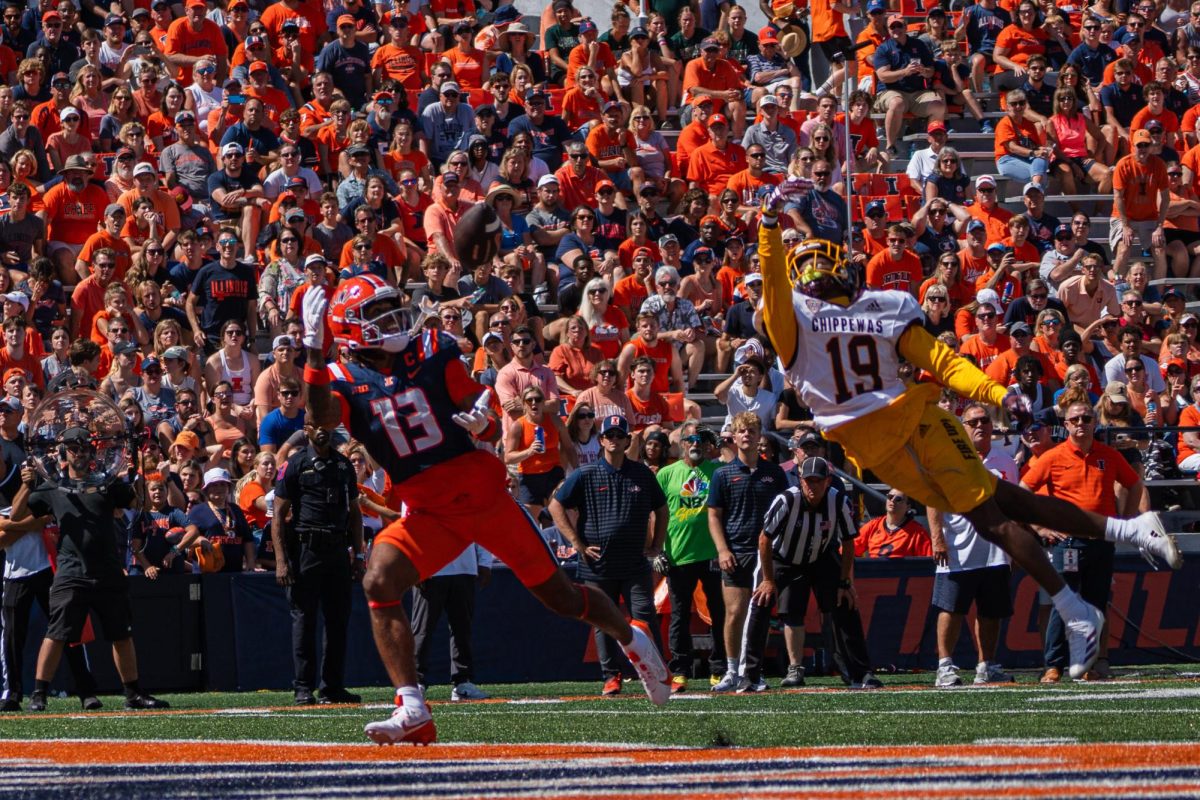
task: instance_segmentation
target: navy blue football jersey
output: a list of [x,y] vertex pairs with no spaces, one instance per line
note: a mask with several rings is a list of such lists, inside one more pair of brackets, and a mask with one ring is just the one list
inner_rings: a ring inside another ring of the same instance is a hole
[[451,418],[460,410],[455,400],[465,397],[473,400],[484,389],[469,378],[461,359],[461,351],[452,337],[428,331],[414,338],[405,350],[395,355],[389,375],[354,363],[328,365],[332,393],[342,398],[342,417],[353,438],[363,443],[372,457],[387,473],[394,483],[400,483],[429,468],[475,450],[474,438]]

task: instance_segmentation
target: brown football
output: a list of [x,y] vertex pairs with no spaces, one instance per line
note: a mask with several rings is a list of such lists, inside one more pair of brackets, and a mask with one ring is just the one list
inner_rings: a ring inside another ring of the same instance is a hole
[[464,214],[455,227],[453,237],[455,249],[466,273],[472,271],[478,266],[494,258],[499,251],[499,242],[501,230],[500,221],[492,207],[482,201],[477,203]]

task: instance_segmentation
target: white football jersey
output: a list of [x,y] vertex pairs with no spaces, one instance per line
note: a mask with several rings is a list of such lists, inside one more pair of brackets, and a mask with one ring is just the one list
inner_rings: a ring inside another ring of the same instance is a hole
[[865,291],[847,308],[798,293],[792,296],[799,330],[796,357],[786,372],[820,427],[827,430],[885,407],[904,392],[906,387],[898,375],[900,337],[911,325],[923,325],[924,315],[912,294],[896,291]]
[[[979,536],[972,524],[959,514],[944,514],[943,519],[943,534],[947,544],[948,564],[936,566],[936,572],[956,572],[1006,564],[1010,563],[1007,554],[997,545]],[[1019,469],[1012,456],[994,445],[984,460],[985,467],[999,479],[1016,484],[1019,480]]]

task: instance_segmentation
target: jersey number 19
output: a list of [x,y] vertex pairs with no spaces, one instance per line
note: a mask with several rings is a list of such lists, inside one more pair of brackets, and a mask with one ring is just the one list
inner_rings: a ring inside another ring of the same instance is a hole
[[[869,336],[859,335],[850,338],[846,343],[846,355],[843,355],[841,339],[836,337],[829,340],[826,349],[830,356],[832,373],[836,388],[835,403],[844,403],[850,400],[853,395],[882,390],[883,383],[880,373],[880,363],[875,339]],[[852,373],[863,380],[854,382],[853,391],[847,382],[846,371],[847,365]]]

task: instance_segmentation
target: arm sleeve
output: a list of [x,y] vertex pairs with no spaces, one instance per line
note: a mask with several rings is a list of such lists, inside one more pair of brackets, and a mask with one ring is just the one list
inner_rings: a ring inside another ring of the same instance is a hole
[[905,359],[935,376],[940,382],[961,396],[998,406],[1003,404],[1006,392],[1004,387],[992,380],[967,360],[958,356],[949,347],[933,338],[921,325],[913,324],[900,336],[898,350]]
[[763,325],[775,351],[786,368],[794,362],[797,353],[798,329],[795,311],[792,304],[792,288],[788,277],[784,246],[778,224],[771,225],[764,222],[759,229],[759,243],[760,265],[763,276]]
[[725,503],[724,492],[725,494],[724,485],[725,481],[719,469],[713,476],[710,482],[710,489],[706,504],[707,508],[715,508],[720,509],[724,508]]

